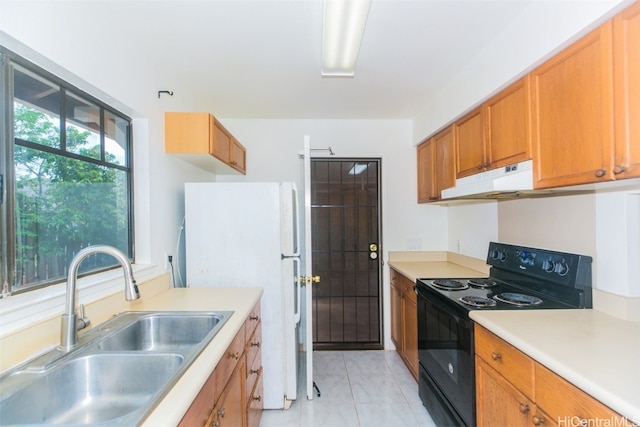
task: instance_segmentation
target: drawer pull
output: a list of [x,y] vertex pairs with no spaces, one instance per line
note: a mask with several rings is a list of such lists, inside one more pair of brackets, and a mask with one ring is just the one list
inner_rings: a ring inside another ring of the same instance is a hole
[[229,357],[236,360],[239,360],[240,356],[240,353],[238,352],[234,352],[236,353],[231,353],[230,352]]
[[251,369],[250,372],[251,374],[255,374],[257,375],[261,372],[262,368],[257,368],[259,369]]
[[519,410],[523,414],[525,414],[529,412],[530,408],[528,404],[522,404],[521,402]]
[[260,342],[253,342],[249,345],[251,345],[251,347],[258,347],[259,349],[260,345]]
[[544,425],[545,421],[544,417],[534,415],[532,419],[533,424],[536,426]]
[[502,357],[501,353],[499,353],[493,352],[491,356],[494,361],[500,360]]
[[225,409],[224,407],[220,409],[217,412],[219,417],[223,418],[225,415]]
[[253,397],[253,400],[256,401],[261,401],[261,396],[257,396]]
[[259,318],[259,316],[255,315],[257,316],[250,316],[249,319],[253,321],[257,321]]

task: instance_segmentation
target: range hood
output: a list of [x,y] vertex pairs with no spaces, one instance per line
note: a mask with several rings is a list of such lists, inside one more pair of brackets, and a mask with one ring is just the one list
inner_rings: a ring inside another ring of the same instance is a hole
[[505,166],[459,179],[456,180],[455,186],[442,191],[442,200],[463,198],[468,199],[505,198],[512,197],[516,197],[523,192],[529,192],[533,190],[533,169],[532,160],[528,160],[523,162]]

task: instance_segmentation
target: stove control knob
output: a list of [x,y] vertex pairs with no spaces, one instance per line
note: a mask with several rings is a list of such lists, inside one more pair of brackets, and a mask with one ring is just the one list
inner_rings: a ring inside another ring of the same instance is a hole
[[557,273],[561,276],[565,276],[569,271],[569,266],[564,260],[560,261],[562,262],[556,263],[554,270]]
[[550,273],[554,272],[556,265],[551,259],[543,261],[542,267],[545,272]]
[[490,256],[492,259],[497,260],[503,262],[507,259],[507,255],[506,252],[498,250],[493,250],[492,252],[491,250]]

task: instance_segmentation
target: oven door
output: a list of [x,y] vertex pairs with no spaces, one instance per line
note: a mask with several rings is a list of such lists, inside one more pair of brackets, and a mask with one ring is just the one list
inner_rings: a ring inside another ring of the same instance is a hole
[[473,353],[473,325],[466,311],[435,291],[422,289],[418,285],[418,340],[420,371],[420,396],[424,405],[429,411],[438,426],[471,426],[475,425],[475,383]]

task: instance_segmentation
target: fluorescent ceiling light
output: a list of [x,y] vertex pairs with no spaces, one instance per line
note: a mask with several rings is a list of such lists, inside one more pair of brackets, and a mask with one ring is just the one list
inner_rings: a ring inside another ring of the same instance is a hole
[[370,5],[371,0],[324,0],[323,49],[323,54],[321,76],[353,77],[356,63]]
[[369,164],[365,164],[357,163],[352,166],[348,172],[349,175],[358,175],[365,171],[367,169],[368,165]]

